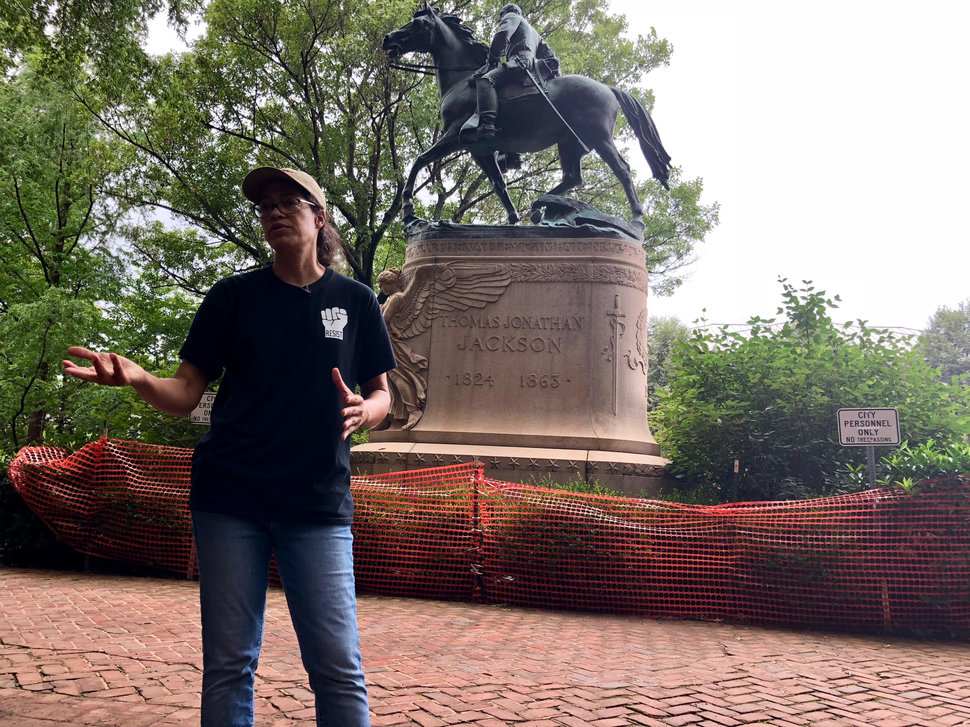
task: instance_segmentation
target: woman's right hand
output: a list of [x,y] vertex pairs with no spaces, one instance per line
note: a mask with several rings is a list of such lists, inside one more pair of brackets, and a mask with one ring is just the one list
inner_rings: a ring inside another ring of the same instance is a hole
[[132,385],[146,373],[142,367],[128,359],[113,353],[102,353],[94,352],[82,347],[70,347],[66,353],[71,356],[88,360],[92,362],[93,366],[81,366],[70,360],[63,360],[64,373],[85,381],[110,386],[125,386]]

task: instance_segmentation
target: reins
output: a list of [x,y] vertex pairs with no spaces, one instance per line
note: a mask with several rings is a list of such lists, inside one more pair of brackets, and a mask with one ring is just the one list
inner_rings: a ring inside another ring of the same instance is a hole
[[448,71],[470,71],[477,70],[481,66],[459,67],[445,67],[433,64],[417,64],[394,62],[389,61],[388,65],[392,68],[427,75],[434,75],[435,71],[439,70]]

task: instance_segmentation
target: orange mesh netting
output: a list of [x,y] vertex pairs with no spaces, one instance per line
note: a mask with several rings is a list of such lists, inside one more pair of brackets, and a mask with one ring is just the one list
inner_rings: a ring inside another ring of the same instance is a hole
[[[700,506],[574,493],[486,479],[480,465],[468,464],[409,472],[353,478],[356,575],[359,589],[373,593],[664,616],[883,629],[954,632],[970,630],[970,480],[959,478],[932,484],[916,495],[886,488],[824,499]],[[187,500],[191,450],[101,439],[72,454],[54,448],[27,448],[11,463],[9,477],[31,508],[67,543],[81,552],[112,559],[150,564],[190,575],[195,573]]]

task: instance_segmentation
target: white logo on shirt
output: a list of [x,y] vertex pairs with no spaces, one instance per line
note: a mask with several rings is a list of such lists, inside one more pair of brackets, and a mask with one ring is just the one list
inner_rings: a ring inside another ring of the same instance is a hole
[[330,308],[321,310],[321,317],[325,332],[325,337],[334,339],[343,340],[343,330],[348,320],[348,315],[345,309],[337,307]]

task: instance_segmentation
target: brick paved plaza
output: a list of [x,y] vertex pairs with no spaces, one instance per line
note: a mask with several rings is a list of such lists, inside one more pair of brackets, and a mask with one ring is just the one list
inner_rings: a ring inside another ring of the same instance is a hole
[[[375,727],[395,725],[541,726],[704,725],[970,725],[970,644],[760,628],[736,625],[561,612],[383,597],[360,598],[362,645]],[[0,727],[197,725],[200,677],[197,586],[194,582],[0,568]],[[312,697],[306,685],[282,592],[272,589],[268,598],[267,635],[257,680],[257,726],[312,725]]]

